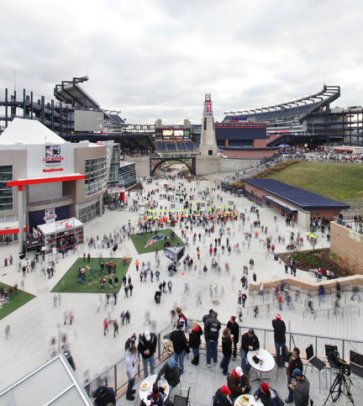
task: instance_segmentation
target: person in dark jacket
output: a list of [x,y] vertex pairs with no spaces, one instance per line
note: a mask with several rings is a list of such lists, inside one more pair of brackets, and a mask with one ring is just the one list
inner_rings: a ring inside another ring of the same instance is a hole
[[227,328],[229,328],[231,332],[232,338],[233,347],[232,356],[233,360],[235,360],[237,355],[237,346],[239,339],[239,325],[236,321],[236,316],[231,316],[231,317],[227,324]]
[[257,401],[258,399],[262,402],[264,406],[278,406],[278,398],[276,393],[273,389],[269,387],[268,383],[264,382],[261,382],[259,388],[255,393],[254,396]]
[[188,342],[184,332],[185,325],[183,324],[178,324],[177,326],[177,330],[174,330],[170,335],[170,339],[172,342],[174,351],[173,356],[175,360],[178,364],[180,368],[180,373],[183,374],[184,370],[184,360],[185,354],[189,347],[188,346]]
[[227,386],[226,385],[222,385],[216,392],[214,396],[213,402],[213,406],[232,406],[232,402],[227,397],[231,395],[231,392]]
[[309,398],[310,384],[308,380],[302,373],[300,369],[295,369],[292,374],[293,378],[292,382],[289,386],[294,392],[295,406],[308,406],[310,397]]
[[223,370],[223,375],[229,375],[228,373],[228,369],[232,354],[232,342],[231,331],[227,328],[226,327],[223,331],[222,336],[222,349],[223,357],[220,366]]
[[164,379],[168,382],[169,386],[169,393],[179,384],[180,380],[180,371],[178,366],[174,358],[170,357],[164,364],[159,371],[156,380],[157,382],[164,374]]
[[152,376],[155,372],[155,360],[154,355],[156,350],[157,342],[157,338],[155,334],[147,330],[144,334],[139,336],[138,352],[141,354],[142,358],[143,365],[145,377],[149,376],[148,365],[150,365],[150,373]]
[[207,367],[210,368],[210,365],[212,358],[216,366],[217,362],[217,348],[219,333],[222,324],[218,321],[216,312],[213,312],[210,317],[206,319],[205,324],[205,328],[204,332],[205,336],[207,355],[206,353],[207,361]]
[[246,394],[250,392],[251,386],[250,384],[247,376],[243,374],[241,367],[235,367],[230,374],[227,379],[228,386],[231,392],[231,398],[233,402],[240,396],[244,394]]
[[201,336],[203,335],[203,331],[199,324],[194,321],[192,323],[192,328],[190,333],[189,334],[189,346],[192,350],[193,354],[193,360],[191,361],[193,365],[198,365],[199,363],[199,350],[201,343]]
[[294,394],[293,389],[289,386],[291,383],[293,376],[293,371],[298,368],[301,372],[303,369],[303,365],[302,361],[300,357],[300,352],[299,348],[295,347],[292,352],[291,356],[288,362],[285,363],[286,370],[287,376],[287,381],[288,389],[289,393],[287,398],[284,403],[292,403],[294,399]]
[[259,346],[259,341],[253,329],[249,329],[248,332],[242,335],[241,349],[242,369],[242,370],[244,374],[248,374],[250,370],[251,366],[247,363],[247,355],[248,351],[258,350]]
[[276,319],[272,320],[272,324],[274,331],[274,339],[276,354],[276,362],[279,367],[283,367],[283,361],[284,363],[283,354],[286,343],[286,327],[285,323],[282,319],[280,314],[278,313],[275,318]]
[[114,392],[113,388],[102,385],[94,391],[93,396],[94,398],[95,396],[94,405],[97,406],[103,406],[116,405],[115,390]]

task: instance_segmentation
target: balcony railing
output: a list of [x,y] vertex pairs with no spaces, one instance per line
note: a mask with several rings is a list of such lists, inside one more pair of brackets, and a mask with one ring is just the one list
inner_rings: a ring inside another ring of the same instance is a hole
[[[290,350],[295,346],[301,349],[301,356],[304,361],[305,350],[309,345],[313,344],[315,353],[319,358],[326,359],[325,352],[325,344],[336,345],[342,359],[349,360],[351,350],[356,352],[363,353],[363,341],[355,340],[347,338],[332,337],[298,333],[291,331],[287,331],[286,336],[286,344]],[[128,379],[126,374],[125,359],[121,359],[91,380],[84,383],[86,392],[90,395],[100,384],[104,384],[114,387],[118,397],[123,395],[127,387]],[[260,342],[260,347],[266,349],[273,354],[275,354],[274,335],[273,329],[248,326],[243,326],[240,330],[240,338],[249,328],[253,328]],[[157,334],[157,349],[155,355],[155,365],[156,367],[168,356],[163,347],[163,337],[172,330],[172,326],[170,325]],[[143,375],[142,363],[139,363],[136,380],[142,379]],[[222,324],[221,332],[227,325]],[[221,351],[221,343],[220,341],[218,351]],[[204,349],[206,345],[202,344],[201,348]],[[203,323],[198,321],[201,325]]]

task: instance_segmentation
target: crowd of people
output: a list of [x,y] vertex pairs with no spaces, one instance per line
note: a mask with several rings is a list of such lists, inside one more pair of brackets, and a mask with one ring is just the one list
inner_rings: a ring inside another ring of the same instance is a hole
[[[184,362],[187,354],[192,353],[190,364],[193,368],[203,362],[200,357],[202,344],[205,343],[205,361],[207,368],[218,365],[226,379],[225,383],[215,392],[212,401],[214,406],[231,406],[241,396],[251,394],[265,406],[277,406],[284,404],[278,392],[266,382],[262,380],[256,390],[252,392],[251,375],[251,366],[247,359],[248,352],[258,350],[260,346],[260,342],[254,330],[250,329],[240,336],[241,327],[236,320],[236,316],[232,315],[223,329],[217,313],[213,308],[203,318],[202,325],[195,321],[190,322],[179,306],[175,309],[174,329],[163,338],[163,346],[169,356],[162,364],[157,373],[155,368],[158,339],[156,334],[146,329],[137,337],[135,333],[126,341],[125,348],[126,352],[125,361],[128,384],[125,398],[130,401],[136,400],[135,380],[138,370],[138,364],[141,359],[144,377],[153,376],[154,380],[145,399],[141,401],[141,406],[161,406],[165,404],[171,404],[170,395],[174,388],[180,384],[180,379],[190,365]],[[297,406],[309,406],[310,382],[303,373],[303,367],[299,348],[295,347],[289,352],[286,345],[286,326],[279,312],[272,321],[272,326],[274,331],[275,353],[275,360],[278,368],[285,368],[287,383],[285,404],[293,403]],[[113,392],[99,389],[93,395],[107,398]],[[240,354],[241,364],[231,369],[229,367],[231,360],[236,360]],[[221,355],[218,354],[218,344],[221,337]],[[168,391],[162,384],[163,379],[168,385]],[[100,406],[104,403],[94,403]]]
[[[225,198],[216,185],[202,188],[197,183],[189,185],[179,181],[171,181],[172,188],[167,190],[157,183],[144,193],[138,192],[130,205],[138,210],[157,207],[159,211],[152,215],[140,214],[136,225],[129,220],[124,225],[117,225],[112,233],[89,236],[85,244],[89,251],[108,250],[110,257],[117,255],[130,243],[130,235],[136,231],[156,231],[163,227],[172,226],[176,233],[181,234],[186,244],[186,254],[177,268],[187,275],[194,273],[208,279],[203,289],[190,296],[197,306],[202,306],[204,302],[208,303],[208,285],[210,302],[223,298],[233,292],[239,311],[230,316],[223,328],[214,307],[204,316],[201,323],[189,320],[183,312],[184,306],[176,307],[172,316],[174,329],[162,343],[157,342],[155,323],[150,318],[150,310],[145,311],[145,329],[138,337],[134,335],[127,343],[125,363],[129,382],[126,397],[130,401],[135,400],[135,378],[141,363],[145,376],[155,375],[156,350],[158,345],[165,345],[171,354],[158,371],[158,378],[149,395],[153,405],[160,401],[160,386],[158,382],[163,376],[172,392],[187,368],[193,368],[204,362],[207,368],[217,365],[227,382],[215,392],[214,405],[224,405],[223,401],[232,402],[240,395],[253,391],[250,381],[251,367],[247,359],[248,352],[260,348],[259,337],[252,328],[241,335],[242,314],[246,314],[244,308],[250,304],[249,284],[261,280],[260,269],[255,265],[254,248],[258,246],[264,257],[274,262],[275,251],[286,245],[285,239],[304,246],[307,242],[298,229],[287,232],[277,219],[271,224],[260,215],[258,207],[238,210],[232,202],[225,203]],[[112,331],[114,338],[120,337],[119,326],[130,324],[130,311],[116,309],[117,301],[121,302],[124,309],[126,300],[131,301],[130,297],[138,296],[138,291],[147,286],[146,295],[154,295],[155,290],[171,298],[178,283],[184,287],[183,296],[187,297],[192,289],[186,276],[183,281],[173,279],[174,270],[166,278],[166,271],[156,251],[154,259],[133,258],[127,277],[118,282],[124,293],[119,300],[117,295],[103,294],[97,312],[105,311],[97,327],[106,338]],[[287,399],[291,400],[299,392],[300,382],[307,381],[293,366],[287,367],[284,362],[290,362],[290,357],[286,360],[285,347],[281,331],[275,340],[277,365],[288,370]],[[268,405],[274,405],[275,391],[264,382],[253,395]],[[276,307],[280,309],[291,302],[291,291],[279,284],[276,293]],[[281,276],[286,271],[296,276],[296,264],[292,262],[280,265]],[[106,399],[115,395],[106,388],[95,393],[95,398]],[[174,203],[183,206],[183,212],[160,213]],[[241,259],[238,272],[230,265],[231,261],[243,255],[246,259]],[[235,361],[240,357],[241,365],[231,369],[231,360]],[[276,317],[273,324],[281,325],[281,317]],[[235,287],[240,279],[241,284],[237,296]],[[188,363],[185,358],[189,351],[193,355]],[[84,262],[89,261],[90,255],[84,254]],[[220,283],[211,282],[215,276],[219,278]],[[73,319],[67,319],[67,326],[72,325]],[[299,352],[297,348],[292,353],[291,358]],[[217,351],[220,342],[222,357]],[[119,316],[111,314],[117,310]],[[205,358],[201,359],[205,347]],[[260,289],[263,295],[263,282]],[[197,202],[203,202],[197,208]]]

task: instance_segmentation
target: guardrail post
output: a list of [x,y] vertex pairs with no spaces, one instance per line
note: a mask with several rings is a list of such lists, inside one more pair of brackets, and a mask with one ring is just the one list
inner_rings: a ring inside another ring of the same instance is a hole
[[117,364],[115,364],[114,367],[114,385],[115,391],[116,393],[118,389],[117,382]]
[[266,348],[266,338],[267,332],[268,331],[264,330],[264,348]]
[[318,338],[319,337],[315,336],[315,355],[317,355],[317,348]]

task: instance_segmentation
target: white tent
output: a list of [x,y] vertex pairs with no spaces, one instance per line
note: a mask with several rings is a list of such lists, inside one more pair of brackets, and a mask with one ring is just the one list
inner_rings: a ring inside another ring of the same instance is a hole
[[55,133],[50,130],[38,121],[29,119],[14,118],[0,136],[0,145],[11,145],[22,144],[26,145],[35,144],[50,144],[57,145],[66,143],[66,141]]
[[47,223],[40,225],[38,225],[38,229],[42,234],[45,237],[49,235],[62,233],[66,231],[71,231],[77,228],[82,227],[83,227],[83,223],[77,219],[73,217],[68,219]]

